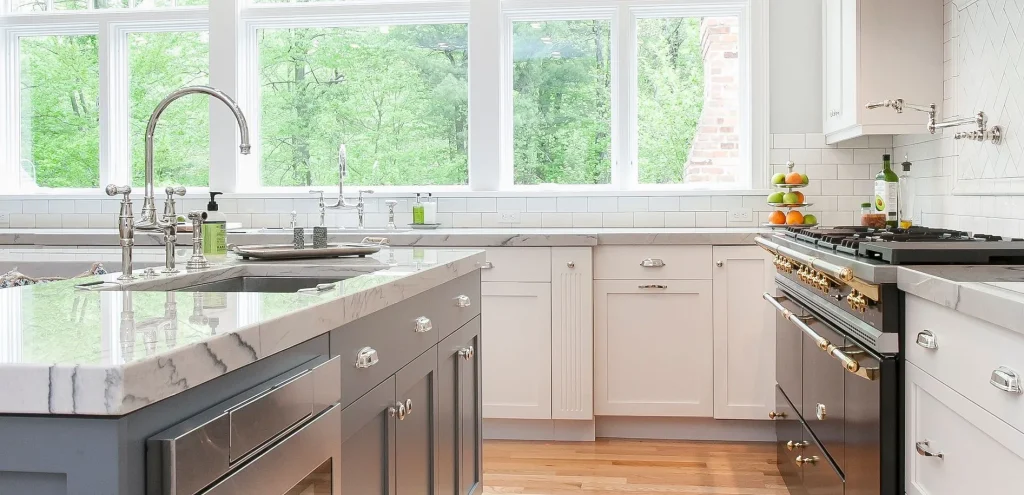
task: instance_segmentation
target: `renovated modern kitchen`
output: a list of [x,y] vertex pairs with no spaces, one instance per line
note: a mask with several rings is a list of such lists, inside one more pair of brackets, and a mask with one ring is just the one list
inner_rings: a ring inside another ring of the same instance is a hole
[[1018,140],[1024,3],[1009,0],[28,0],[0,0],[0,446],[0,495],[427,495],[644,493],[742,495],[1008,495],[1021,493],[1011,474],[1024,466],[1024,144]]

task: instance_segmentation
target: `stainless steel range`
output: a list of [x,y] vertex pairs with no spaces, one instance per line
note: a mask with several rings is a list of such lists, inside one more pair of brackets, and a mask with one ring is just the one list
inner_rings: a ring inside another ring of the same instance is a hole
[[896,286],[898,265],[920,264],[1024,264],[1024,241],[950,230],[923,228],[876,230],[863,227],[811,228],[794,227],[757,237],[756,243],[775,255],[777,293],[763,296],[777,311],[777,373],[776,408],[771,416],[776,422],[779,468],[792,494],[853,495],[894,495],[903,493],[903,364],[900,353],[903,344],[903,296]]

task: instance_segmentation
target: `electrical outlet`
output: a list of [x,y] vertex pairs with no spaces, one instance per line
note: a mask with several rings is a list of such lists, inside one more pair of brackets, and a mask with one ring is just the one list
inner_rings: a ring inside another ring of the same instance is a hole
[[9,224],[10,220],[10,215],[7,213],[0,213],[0,224]]
[[519,211],[511,210],[506,210],[502,211],[499,211],[500,218],[499,223],[517,224],[521,223],[521,216]]
[[753,213],[752,209],[748,208],[739,208],[739,209],[728,210],[728,220],[732,222],[749,222],[753,221]]

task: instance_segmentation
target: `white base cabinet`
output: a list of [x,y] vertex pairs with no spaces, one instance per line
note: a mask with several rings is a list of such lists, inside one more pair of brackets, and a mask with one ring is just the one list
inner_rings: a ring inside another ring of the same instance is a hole
[[1021,494],[1019,475],[1024,469],[1024,434],[980,407],[911,363],[907,363],[906,370],[907,443],[906,448],[906,491],[908,495]]
[[593,261],[591,248],[553,248],[552,253],[551,349],[552,353],[551,368],[552,420],[590,420],[594,418],[593,397],[594,384],[593,373],[594,335],[593,314]]
[[644,416],[709,417],[713,415],[713,359],[712,284],[711,280],[597,280],[595,284],[595,345],[596,367],[595,415]]
[[773,290],[775,269],[767,252],[757,246],[715,246],[713,252],[715,263],[713,274],[714,344],[714,418],[719,419],[765,419],[773,409],[775,377],[775,316],[770,305],[764,304],[762,294]]

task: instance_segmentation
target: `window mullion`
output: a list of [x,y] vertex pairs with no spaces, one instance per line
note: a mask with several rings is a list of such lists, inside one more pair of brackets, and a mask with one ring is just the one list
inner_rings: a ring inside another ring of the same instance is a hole
[[101,188],[108,184],[124,185],[131,184],[131,176],[129,152],[128,119],[127,103],[128,99],[127,62],[124,47],[124,33],[106,21],[101,21],[98,26],[99,54],[100,133],[99,174]]
[[638,180],[634,149],[635,135],[633,122],[635,114],[635,33],[633,16],[628,6],[623,5],[618,7],[613,18],[612,57],[612,131],[613,135],[612,150],[613,155],[612,166],[612,185],[618,189],[629,189],[634,187]]
[[468,68],[469,72],[469,183],[472,191],[495,191],[505,185],[502,180],[502,168],[511,165],[503,160],[503,146],[512,146],[503,140],[502,120],[512,116],[503,114],[503,90],[506,86],[505,68],[512,63],[507,58],[502,35],[504,22],[501,13],[501,0],[473,0],[470,4],[470,17],[468,43],[470,47]]
[[[231,96],[245,109],[253,109],[252,105],[246,105],[254,100],[255,95],[246,94],[241,83],[239,54],[241,45],[247,47],[256,41],[242,36],[240,15],[242,0],[216,0],[209,3],[209,20],[210,84]],[[210,104],[210,168],[209,183],[211,191],[236,192],[239,187],[239,178],[256,174],[239,174],[239,168],[256,162],[259,147],[254,145],[252,155],[242,157],[238,151],[239,136],[234,116],[226,106],[215,102]],[[258,130],[254,113],[246,112],[250,127],[250,136],[255,141]],[[246,73],[256,75],[254,70]]]
[[16,120],[11,103],[12,99],[9,92],[13,86],[13,79],[16,73],[16,58],[13,54],[17,48],[15,43],[9,41],[9,35],[4,29],[0,28],[0,61],[4,62],[0,66],[0,177],[7,179],[0,181],[0,192],[15,192],[19,185],[16,164],[17,160],[13,137]]

